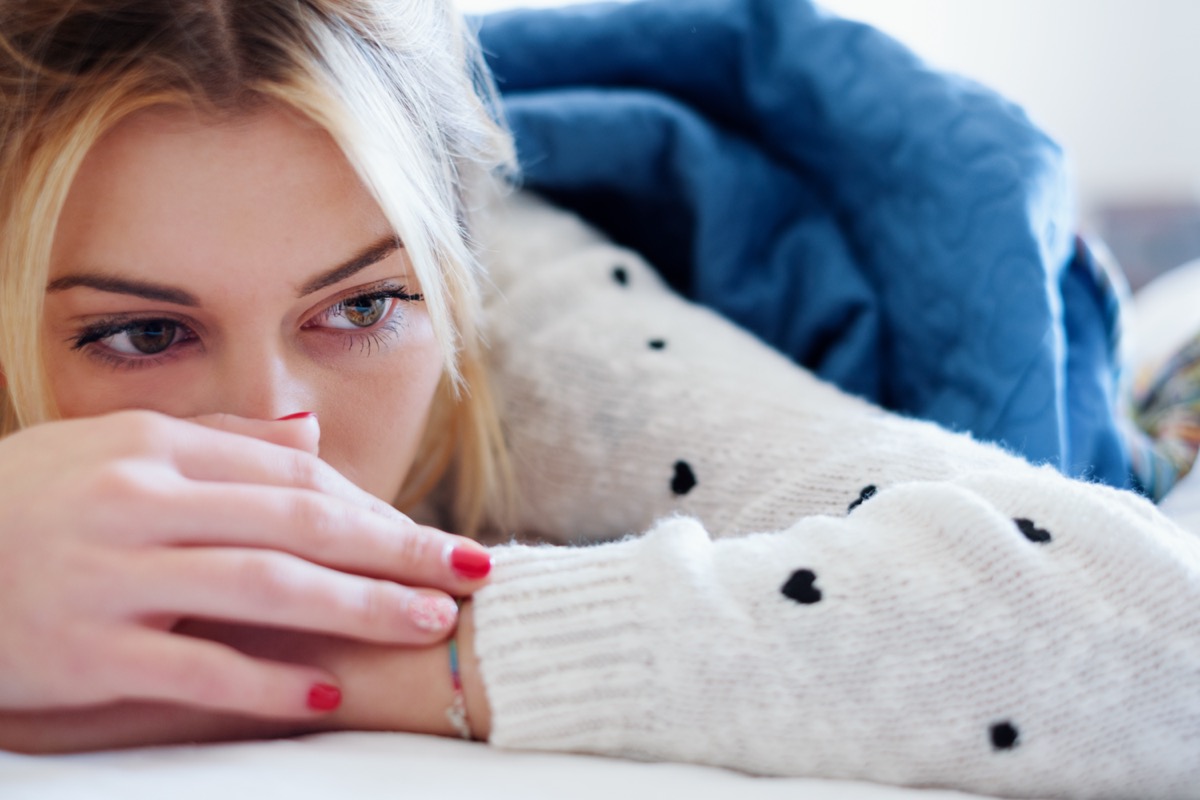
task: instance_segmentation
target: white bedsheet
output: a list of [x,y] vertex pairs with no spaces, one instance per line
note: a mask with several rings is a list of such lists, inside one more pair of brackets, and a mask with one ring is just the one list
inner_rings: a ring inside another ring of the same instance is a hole
[[0,796],[7,800],[79,800],[83,798],[119,798],[126,800],[230,800],[237,798],[296,800],[435,798],[439,800],[474,800],[509,798],[513,800],[622,800],[628,798],[774,800],[948,800],[975,797],[954,792],[907,789],[855,782],[756,778],[721,769],[687,765],[638,763],[589,756],[504,752],[476,743],[404,734],[338,733],[281,741],[175,747],[68,756],[34,757],[0,753]]

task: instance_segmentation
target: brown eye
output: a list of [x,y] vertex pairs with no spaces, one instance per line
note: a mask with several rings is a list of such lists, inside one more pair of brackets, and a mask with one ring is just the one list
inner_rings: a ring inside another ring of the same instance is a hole
[[105,344],[120,353],[134,355],[153,355],[163,352],[179,338],[180,326],[168,320],[150,320],[129,325],[122,332],[107,338]]

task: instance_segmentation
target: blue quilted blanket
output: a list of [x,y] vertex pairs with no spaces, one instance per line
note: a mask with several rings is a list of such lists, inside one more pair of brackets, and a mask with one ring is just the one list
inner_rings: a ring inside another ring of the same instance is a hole
[[1089,254],[1073,234],[1071,195],[1060,150],[1018,107],[973,82],[936,71],[878,30],[825,13],[804,0],[645,0],[630,3],[509,12],[482,18],[480,36],[514,132],[525,185],[583,214],[620,242],[640,250],[681,292],[722,312],[823,377],[884,406],[999,442],[1037,462],[1119,486],[1129,485],[1129,459],[1116,414],[1116,306]]

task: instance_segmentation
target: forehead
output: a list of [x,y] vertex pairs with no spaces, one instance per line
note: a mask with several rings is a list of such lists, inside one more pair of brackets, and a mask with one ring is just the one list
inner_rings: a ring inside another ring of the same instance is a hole
[[84,263],[91,268],[174,270],[223,264],[239,270],[268,261],[325,263],[387,228],[380,211],[331,137],[321,128],[292,112],[270,106],[234,117],[214,118],[186,108],[154,108],[135,113],[108,132],[88,153],[73,183],[59,223],[51,275]]

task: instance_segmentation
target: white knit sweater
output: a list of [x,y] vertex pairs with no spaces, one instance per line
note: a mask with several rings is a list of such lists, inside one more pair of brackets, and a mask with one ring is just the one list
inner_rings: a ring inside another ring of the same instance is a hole
[[574,547],[499,545],[491,584],[476,595],[477,650],[493,713],[492,744],[722,765],[757,774],[856,778],[1024,797],[1200,798],[1200,543],[1134,494],[1069,480],[962,435],[881,411],[814,378],[725,321],[674,296],[640,259],[533,197],[517,195],[498,208],[482,235],[497,289],[489,301],[495,378],[523,495],[521,531]]

